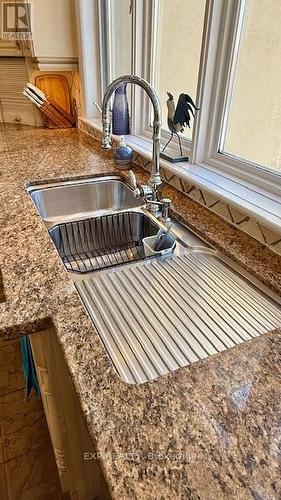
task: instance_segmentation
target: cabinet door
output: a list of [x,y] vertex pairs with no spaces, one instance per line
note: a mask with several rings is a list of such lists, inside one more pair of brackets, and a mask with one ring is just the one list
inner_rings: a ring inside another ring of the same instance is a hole
[[33,13],[32,18],[32,22],[33,42],[32,40],[34,62],[38,63],[38,69],[45,71],[72,71],[78,69],[76,29],[75,4],[75,0],[33,0],[32,5]]
[[58,469],[64,491],[69,493],[71,498],[76,500],[92,500],[96,498],[105,499],[109,498],[101,470],[96,460],[85,460],[85,454],[94,451],[93,443],[84,422],[78,399],[67,368],[64,357],[56,337],[54,330],[46,330],[30,335],[30,339],[45,411]]
[[22,93],[24,87],[29,78],[25,59],[22,57],[1,57],[0,86],[0,122],[9,123],[19,123],[34,126],[43,124],[38,110]]
[[71,479],[69,475],[69,468],[66,463],[65,444],[65,438],[61,422],[60,411],[57,402],[58,393],[56,395],[55,378],[50,365],[50,361],[53,357],[53,350],[51,342],[50,331],[45,331],[31,335],[30,339],[33,355],[36,367],[37,376],[40,388],[42,400],[53,448],[57,466],[62,486],[63,491],[67,493],[70,489],[70,483]]

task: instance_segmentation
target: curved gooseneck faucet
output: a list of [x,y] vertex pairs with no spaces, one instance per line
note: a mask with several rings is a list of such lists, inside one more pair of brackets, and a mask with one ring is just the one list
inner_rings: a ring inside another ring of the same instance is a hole
[[124,75],[114,80],[109,86],[104,96],[102,106],[102,116],[103,134],[102,147],[106,149],[111,149],[111,142],[109,105],[110,99],[114,91],[122,84],[129,83],[137,85],[143,88],[148,95],[153,105],[154,114],[153,125],[153,163],[149,183],[152,193],[153,199],[156,199],[157,188],[162,183],[160,175],[160,152],[161,118],[161,107],[159,97],[151,85],[145,80],[140,77],[133,75]]

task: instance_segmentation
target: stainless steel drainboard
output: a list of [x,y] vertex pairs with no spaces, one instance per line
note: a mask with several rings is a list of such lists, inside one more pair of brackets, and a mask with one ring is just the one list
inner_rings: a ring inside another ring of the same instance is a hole
[[101,216],[72,222],[62,223],[53,227],[49,232],[63,262],[67,270],[78,273],[85,273],[138,260],[145,258],[144,250],[142,241],[143,237],[155,235],[159,229],[157,225],[143,213],[130,211]]
[[161,375],[232,347],[243,342],[254,338],[281,325],[281,312],[278,306],[245,280],[232,271],[213,256],[198,253],[185,255],[162,261],[152,261],[131,266],[84,279],[76,285],[80,295],[94,323],[113,364],[121,378],[130,383],[141,383],[152,380]]

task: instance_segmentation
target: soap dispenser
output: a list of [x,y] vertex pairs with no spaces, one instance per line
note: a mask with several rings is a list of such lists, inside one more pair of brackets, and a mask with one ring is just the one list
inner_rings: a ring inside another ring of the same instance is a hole
[[124,136],[121,136],[120,139],[118,146],[114,152],[114,156],[113,154],[115,164],[118,169],[122,170],[126,170],[131,168],[131,166],[133,158],[133,150],[126,144]]

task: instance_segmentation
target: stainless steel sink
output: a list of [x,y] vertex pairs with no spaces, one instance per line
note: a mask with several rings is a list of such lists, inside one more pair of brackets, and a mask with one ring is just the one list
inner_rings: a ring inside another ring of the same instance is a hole
[[127,383],[137,384],[152,380],[164,374],[252,339],[281,325],[280,299],[236,264],[230,261],[177,221],[173,221],[173,234],[176,239],[176,247],[173,256],[145,258],[142,245],[142,238],[156,233],[162,224],[144,208],[144,200],[136,200],[130,188],[120,176],[108,176],[78,181],[29,186],[28,190],[47,228],[57,250],[76,287],[81,300],[93,322],[113,366],[120,377]]
[[107,176],[105,177],[97,177],[84,180],[70,181],[63,182],[30,186],[28,191],[42,218],[48,227],[59,221],[64,221],[76,220],[87,217],[107,213],[113,213],[122,210],[127,210],[133,208],[143,206],[143,200],[136,200],[132,190],[125,180],[119,176]]

